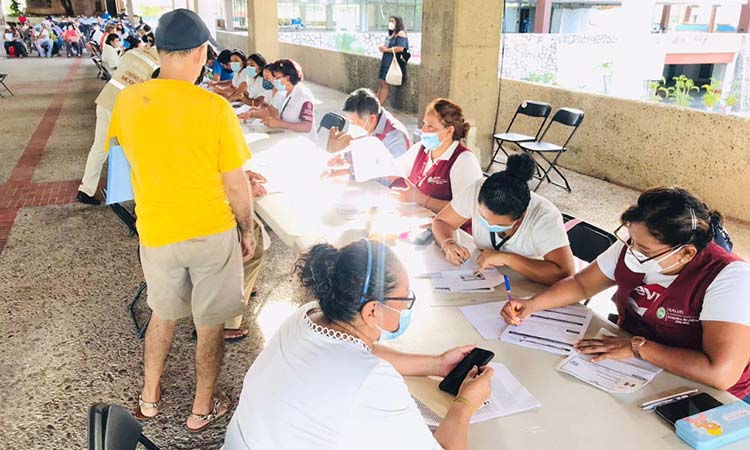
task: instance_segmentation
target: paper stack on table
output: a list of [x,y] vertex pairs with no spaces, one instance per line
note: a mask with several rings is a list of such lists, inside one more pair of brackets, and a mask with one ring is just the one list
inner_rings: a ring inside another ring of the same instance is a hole
[[567,355],[572,352],[574,343],[583,338],[590,322],[592,317],[592,311],[584,306],[580,305],[572,305],[533,313],[524,320],[521,325],[507,327],[501,335],[502,341],[563,355]]
[[[583,381],[607,392],[614,393],[633,393],[647,384],[663,370],[645,361],[634,358],[619,360],[606,360],[596,363],[590,361],[593,356],[577,354],[572,354],[557,366],[557,370],[571,375]],[[600,339],[605,336],[616,336],[605,329],[601,329],[596,337]]]
[[[477,423],[530,410],[541,407],[539,402],[512,374],[504,364],[494,363],[489,364],[495,369],[491,382],[492,392],[490,398],[472,417],[470,423]],[[416,403],[428,426],[436,427],[445,416],[453,400],[452,396],[439,391],[441,402],[434,403],[439,412],[427,406],[427,402],[420,401],[415,397]]]
[[463,306],[459,308],[461,312],[464,316],[484,339],[499,339],[502,333],[508,325],[501,316],[501,311],[506,302],[492,302],[474,305]]
[[438,292],[490,292],[494,291],[494,287],[503,283],[503,277],[496,269],[491,268],[477,273],[475,270],[460,270],[444,271],[431,274],[432,281],[434,290]]
[[381,141],[372,135],[358,139],[352,140],[349,149],[352,160],[352,169],[355,181],[362,182],[380,178],[391,177],[402,177],[404,176],[400,168],[395,159]]

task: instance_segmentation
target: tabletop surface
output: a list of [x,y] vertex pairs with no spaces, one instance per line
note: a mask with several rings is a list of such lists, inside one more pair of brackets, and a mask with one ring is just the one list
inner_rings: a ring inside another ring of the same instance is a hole
[[[432,214],[418,207],[398,206],[392,202],[385,187],[375,182],[362,183],[353,187],[352,183],[319,179],[329,154],[305,137],[286,133],[262,136],[249,132],[254,157],[246,166],[269,177],[286,177],[284,192],[271,194],[256,200],[256,210],[285,244],[301,250],[321,241],[342,245],[367,236],[375,221],[393,225],[391,246],[409,271],[411,286],[418,298],[410,328],[404,335],[389,344],[402,351],[435,354],[460,345],[472,344],[495,352],[494,362],[502,363],[541,404],[542,408],[471,425],[468,448],[479,450],[522,449],[526,450],[609,449],[685,449],[690,448],[676,436],[672,428],[653,413],[640,410],[637,405],[649,400],[694,387],[726,403],[738,400],[734,396],[665,372],[660,373],[653,381],[635,393],[624,395],[608,394],[555,369],[562,356],[502,342],[498,339],[484,340],[463,316],[458,307],[467,304],[504,300],[505,293],[465,294],[433,293],[429,279],[417,275],[451,268],[434,245],[417,246],[397,237],[400,233],[420,228]],[[415,397],[436,411],[447,408],[452,399],[436,387],[440,380],[423,377],[407,377],[407,384]],[[514,281],[514,295],[521,297],[537,293],[543,286],[524,280],[511,271],[503,269]],[[623,334],[616,326],[595,315],[586,333],[589,338],[604,328]],[[750,438],[722,448],[733,450],[750,449]]]

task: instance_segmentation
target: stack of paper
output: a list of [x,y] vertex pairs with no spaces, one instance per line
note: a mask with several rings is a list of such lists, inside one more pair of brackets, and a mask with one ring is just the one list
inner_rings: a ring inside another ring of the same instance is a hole
[[453,293],[460,292],[493,292],[495,287],[503,283],[503,277],[496,269],[492,268],[479,272],[472,270],[460,270],[444,271],[430,274],[432,281],[434,290],[438,292],[449,292]]
[[[489,399],[471,418],[471,423],[476,423],[522,412],[541,407],[539,402],[511,373],[504,364],[494,363],[489,364],[495,370],[491,382],[491,395]],[[439,413],[431,409],[415,398],[416,403],[428,426],[436,427],[447,412],[448,405],[442,405]]]
[[483,338],[487,340],[500,338],[502,333],[508,325],[501,316],[501,311],[506,302],[492,302],[475,305],[464,306],[459,308],[462,313],[465,317]]
[[573,350],[574,344],[583,338],[590,322],[592,317],[592,311],[583,306],[574,305],[551,309],[531,314],[520,325],[507,327],[500,337],[502,341],[563,355],[569,355]]
[[352,169],[355,181],[362,182],[379,178],[392,177],[403,177],[403,173],[391,154],[382,142],[375,137],[370,136],[353,140],[349,146],[349,150],[352,158]]
[[[606,360],[596,363],[591,361],[593,356],[577,354],[572,354],[557,366],[557,370],[569,374],[598,388],[611,393],[632,393],[643,387],[663,370],[645,361],[633,358],[622,360]],[[603,328],[595,337],[600,339],[605,336],[615,336]]]

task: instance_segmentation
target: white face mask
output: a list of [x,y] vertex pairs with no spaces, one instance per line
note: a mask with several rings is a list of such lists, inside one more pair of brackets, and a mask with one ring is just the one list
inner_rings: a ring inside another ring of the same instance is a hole
[[395,28],[395,23],[391,22],[389,22],[388,27],[389,30],[394,30]]
[[625,254],[624,261],[628,269],[636,273],[641,273],[647,275],[653,275],[666,272],[677,266],[681,262],[679,261],[663,269],[659,263],[659,262],[669,258],[684,247],[684,245],[682,245],[663,256],[658,258],[649,260],[642,263],[637,260],[640,259],[647,259],[647,257],[637,250],[631,249],[627,250]]

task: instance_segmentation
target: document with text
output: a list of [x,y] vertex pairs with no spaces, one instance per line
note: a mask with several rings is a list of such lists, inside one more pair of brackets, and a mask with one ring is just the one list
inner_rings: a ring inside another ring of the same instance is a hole
[[507,327],[501,335],[502,341],[562,355],[567,355],[572,352],[575,342],[583,338],[592,318],[592,311],[584,306],[572,305],[533,313],[524,320],[521,325]]

